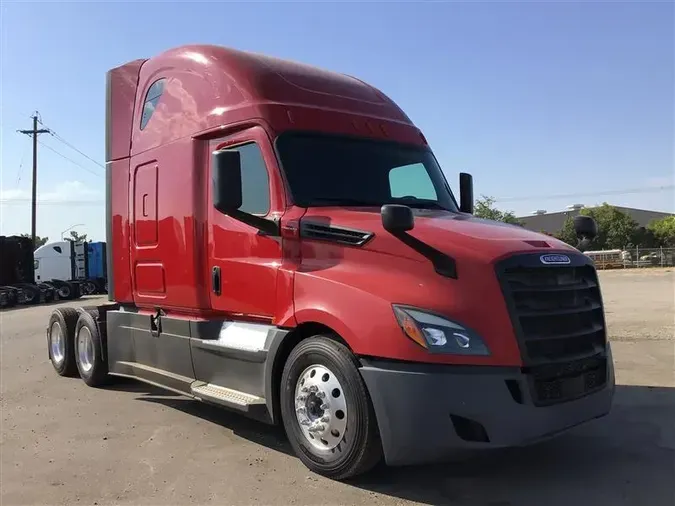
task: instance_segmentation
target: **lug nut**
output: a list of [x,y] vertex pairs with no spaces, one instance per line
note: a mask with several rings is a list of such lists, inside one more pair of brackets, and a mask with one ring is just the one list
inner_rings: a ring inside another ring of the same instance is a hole
[[328,416],[324,416],[321,418],[321,422],[327,423],[328,421],[329,423],[330,417]]
[[318,391],[318,387],[315,385],[313,385],[309,387],[309,392],[310,392],[314,393]]
[[295,410],[299,413],[305,413],[306,411],[306,407],[302,406],[300,407],[299,407]]
[[301,388],[301,392],[305,393],[309,392],[309,388],[305,386]]
[[321,410],[325,410],[329,409],[329,405],[327,403],[323,403],[320,407]]
[[297,398],[298,401],[306,401],[307,397],[307,395],[299,395]]
[[320,391],[316,393],[316,397],[321,398],[319,399],[324,399],[326,396],[326,394],[322,391]]

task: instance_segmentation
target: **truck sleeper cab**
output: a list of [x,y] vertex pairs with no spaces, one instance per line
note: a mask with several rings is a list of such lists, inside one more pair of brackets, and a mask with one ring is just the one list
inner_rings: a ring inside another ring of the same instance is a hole
[[[457,450],[521,445],[547,438],[610,412],[614,386],[614,373],[598,279],[592,261],[576,249],[545,235],[473,217],[472,176],[461,173],[457,200],[422,133],[396,104],[375,88],[355,78],[275,58],[215,46],[197,45],[176,48],[150,59],[130,62],[108,72],[106,151],[108,303],[95,308],[55,309],[47,330],[48,354],[59,375],[80,375],[89,386],[101,386],[115,376],[127,376],[242,413],[268,423],[282,423],[295,453],[310,470],[340,480],[368,471],[382,459],[392,466],[441,460]],[[583,249],[596,233],[594,221],[580,216],[575,223]]]

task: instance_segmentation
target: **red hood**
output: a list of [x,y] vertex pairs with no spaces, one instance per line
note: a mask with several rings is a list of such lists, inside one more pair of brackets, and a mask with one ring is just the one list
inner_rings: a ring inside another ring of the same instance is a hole
[[[546,249],[554,249],[568,251],[576,251],[576,249],[550,236],[530,231],[518,226],[482,219],[467,215],[443,211],[414,209],[415,227],[409,234],[443,252],[455,257],[468,256],[486,263],[490,263],[508,254]],[[382,226],[379,208],[347,208],[324,207],[308,209],[302,221],[312,221],[375,233],[375,237],[365,245],[364,249],[423,261],[427,260],[387,232]]]

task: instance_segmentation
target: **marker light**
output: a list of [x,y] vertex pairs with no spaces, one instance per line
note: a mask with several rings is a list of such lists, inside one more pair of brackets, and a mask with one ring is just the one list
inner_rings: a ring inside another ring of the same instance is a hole
[[479,335],[462,325],[442,317],[414,308],[394,305],[393,310],[400,325],[406,336],[432,353],[445,353],[467,355],[490,355],[489,350]]

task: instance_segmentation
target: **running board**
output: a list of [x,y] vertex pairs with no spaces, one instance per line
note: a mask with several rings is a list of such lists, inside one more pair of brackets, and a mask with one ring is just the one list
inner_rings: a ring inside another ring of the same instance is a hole
[[190,389],[193,396],[201,401],[215,403],[229,408],[248,413],[261,408],[266,409],[266,401],[264,398],[219,386],[198,381],[194,381],[191,386]]

